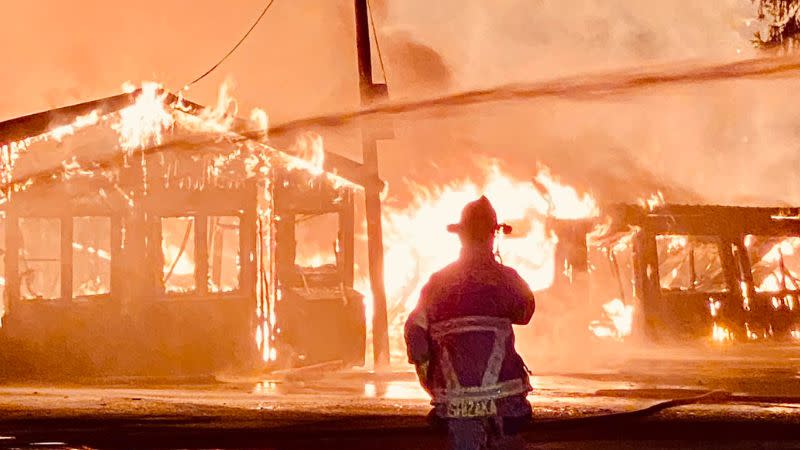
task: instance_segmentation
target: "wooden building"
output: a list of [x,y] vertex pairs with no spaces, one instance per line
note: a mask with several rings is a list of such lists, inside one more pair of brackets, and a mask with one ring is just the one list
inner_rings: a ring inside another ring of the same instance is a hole
[[[261,135],[191,129],[176,122],[158,142],[130,151],[120,151],[116,133],[108,126],[120,111],[134,104],[140,91],[0,123],[0,140],[4,165],[1,232],[4,312],[0,329],[0,372],[10,376],[85,376],[111,374],[191,374],[260,368],[266,363],[292,366],[335,360],[351,365],[364,362],[365,323],[362,296],[354,290],[354,194],[368,183],[381,184],[358,163],[325,151],[324,163],[310,168],[307,156],[280,151],[264,143]],[[295,238],[295,224],[323,214],[334,218],[329,258],[317,264],[295,258],[305,240]],[[96,123],[57,140],[51,131],[90,113],[101,117]],[[191,104],[182,111],[168,111],[188,117],[201,114],[204,108]],[[168,105],[174,106],[175,97],[165,96]]]
[[573,307],[600,313],[603,304],[613,299],[634,308],[632,333],[659,342],[685,343],[697,340],[752,342],[767,341],[800,342],[800,209],[698,205],[665,205],[648,208],[637,205],[611,205],[604,208],[602,220],[553,220],[550,225],[559,236],[557,265],[568,268],[550,292],[575,303]]

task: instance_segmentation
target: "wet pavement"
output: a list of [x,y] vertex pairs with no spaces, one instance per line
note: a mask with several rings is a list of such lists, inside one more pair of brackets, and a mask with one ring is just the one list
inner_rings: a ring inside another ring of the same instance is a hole
[[[420,389],[412,372],[402,369],[385,375],[362,371],[304,373],[300,376],[222,376],[200,380],[107,379],[57,385],[8,383],[0,386],[0,447],[60,448],[77,447],[97,448],[164,447],[197,448],[243,447],[254,448],[443,448],[443,436],[427,424],[426,415],[430,409],[426,393]],[[531,379],[534,390],[529,397],[534,407],[534,423],[525,435],[529,448],[800,448],[800,377],[795,350],[770,350],[768,355],[733,354],[695,355],[684,351],[679,358],[630,358],[602,370],[536,374]],[[727,392],[698,404],[683,405],[648,414],[634,412],[671,399],[692,397],[714,390]]]

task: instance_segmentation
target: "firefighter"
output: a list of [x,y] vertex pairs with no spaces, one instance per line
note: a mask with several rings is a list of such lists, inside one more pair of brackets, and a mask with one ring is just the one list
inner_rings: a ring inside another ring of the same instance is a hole
[[410,362],[415,365],[420,382],[432,398],[433,414],[446,423],[450,447],[456,449],[504,448],[522,448],[522,440],[518,433],[531,419],[531,407],[525,396],[531,389],[527,367],[515,349],[512,324],[523,325],[529,323],[535,308],[534,294],[515,270],[495,260],[494,239],[499,230],[510,233],[510,226],[498,224],[495,211],[487,198],[483,197],[464,206],[459,224],[448,225],[448,231],[458,234],[462,247],[459,259],[433,275],[423,289],[417,306],[405,323],[405,336]]

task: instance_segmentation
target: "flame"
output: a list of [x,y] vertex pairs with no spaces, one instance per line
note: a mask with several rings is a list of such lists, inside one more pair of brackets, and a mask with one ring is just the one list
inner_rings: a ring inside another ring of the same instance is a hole
[[720,300],[712,298],[709,298],[709,308],[711,317],[717,317],[719,309],[721,308],[721,304]]
[[657,208],[665,205],[665,200],[662,191],[658,191],[646,198],[639,199],[638,202],[641,206],[649,211],[653,211]]
[[103,282],[99,276],[92,279],[87,280],[78,286],[75,290],[74,295],[78,297],[84,297],[108,294],[110,293],[110,287],[107,283]]
[[[186,252],[182,254],[179,246],[165,243],[163,247],[164,253],[164,272],[167,273],[174,263],[175,265],[172,274],[178,276],[186,276],[194,274],[195,264]],[[175,262],[176,258],[179,258],[177,262]]]
[[[423,285],[433,273],[455,260],[459,256],[460,244],[457,236],[446,231],[446,224],[457,221],[465,204],[485,194],[495,207],[499,221],[515,224],[515,233],[509,236],[500,236],[497,243],[503,263],[515,268],[535,292],[552,286],[556,270],[555,254],[557,238],[546,226],[546,217],[569,218],[593,217],[599,214],[599,208],[590,194],[579,194],[574,188],[561,184],[546,167],[539,170],[533,183],[517,180],[503,173],[495,162],[489,166],[485,183],[463,180],[432,189],[417,185],[411,187],[416,197],[404,208],[384,207],[383,220],[385,255],[385,283],[392,324],[391,336],[401,336],[399,329],[403,317],[415,307]],[[374,314],[366,277],[357,281],[357,288],[366,295],[365,304],[368,319]]]
[[750,292],[748,283],[743,280],[739,282],[742,293],[743,299],[743,308],[746,312],[751,310],[750,305]]
[[[205,108],[197,114],[181,114],[176,117],[181,126],[191,131],[200,132],[224,134],[230,132],[236,119],[238,112],[238,103],[231,94],[233,86],[231,80],[227,80],[219,86],[216,104],[212,107]],[[174,106],[177,111],[188,112],[191,108],[184,103],[183,97],[179,97],[179,99]],[[266,120],[266,113],[260,110],[263,114],[263,118],[259,116],[259,120]]]
[[306,256],[298,254],[296,257],[296,264],[303,267],[312,268],[317,268],[335,263],[335,255],[330,255],[326,256],[321,254],[317,254],[309,256]]
[[745,322],[745,329],[748,340],[757,340],[759,339],[759,335],[755,332],[750,329],[749,323]]
[[712,337],[713,341],[721,343],[724,342],[731,341],[734,337],[733,333],[726,328],[717,324],[715,320],[712,326]]
[[167,94],[158,83],[151,82],[142,83],[141,91],[134,104],[119,111],[119,121],[110,125],[118,134],[120,147],[125,151],[130,152],[136,149],[144,149],[151,146],[161,145],[163,141],[163,133],[174,125],[174,117],[168,109],[166,102]]
[[606,318],[610,321],[610,325],[599,320],[593,321],[589,326],[590,331],[597,337],[607,337],[621,340],[625,337],[630,335],[632,331],[633,317],[634,308],[633,305],[626,305],[621,299],[614,299],[602,306]]
[[112,260],[109,251],[102,249],[98,249],[91,246],[85,246],[77,242],[73,242],[72,245],[73,249],[85,252],[89,254],[94,255],[99,258],[108,261]]
[[[13,178],[13,172],[17,162],[23,153],[27,152],[30,146],[36,143],[52,140],[59,142],[65,137],[73,134],[83,128],[97,124],[102,118],[96,110],[84,115],[76,117],[71,123],[52,128],[39,135],[32,136],[5,144],[0,147],[0,166],[2,167],[0,179],[4,184],[10,183]],[[26,189],[30,185],[31,179],[26,182],[13,186],[14,191],[21,191]]]
[[667,253],[673,253],[679,251],[685,248],[688,244],[688,236],[682,235],[659,235],[656,240],[660,241],[667,240]]
[[[759,265],[764,263],[776,266],[774,270],[766,276],[756,288],[757,292],[775,293],[785,291],[796,291],[800,290],[796,281],[799,277],[795,272],[784,266],[785,258],[795,256],[800,250],[800,237],[788,237],[775,244],[763,255],[759,261],[754,261],[754,263]],[[752,234],[745,237],[745,245],[750,249],[754,243],[755,238]],[[774,303],[773,301],[773,307],[777,309]]]
[[772,247],[762,258],[763,261],[770,262],[776,262],[781,261],[782,257],[794,255],[797,248],[800,247],[800,238],[796,237],[791,237],[783,240]]
[[303,134],[298,137],[294,145],[293,152],[297,157],[288,161],[288,169],[303,169],[315,176],[321,175],[324,171],[323,167],[325,157],[323,141],[322,137],[318,134],[309,132]]
[[254,108],[250,114],[250,121],[256,126],[255,130],[267,132],[269,125],[269,121],[267,113],[263,110],[259,108]]
[[556,179],[552,175],[548,168],[542,167],[534,179],[547,190],[544,197],[548,201],[549,209],[547,210],[548,216],[561,219],[579,219],[589,217],[595,217],[599,215],[599,208],[594,198],[589,193],[579,194],[574,187],[562,184]]
[[57,127],[49,131],[49,135],[55,140],[59,142],[65,137],[73,134],[78,130],[98,123],[100,116],[96,110],[82,116],[79,116],[70,124]]

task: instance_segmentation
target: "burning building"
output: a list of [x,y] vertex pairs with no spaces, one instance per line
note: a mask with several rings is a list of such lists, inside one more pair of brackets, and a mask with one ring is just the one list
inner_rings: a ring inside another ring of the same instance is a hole
[[[468,180],[437,188],[417,186],[414,200],[403,208],[383,208],[383,228],[367,227],[371,250],[386,240],[386,290],[382,274],[356,274],[357,197],[363,188],[369,213],[383,187],[375,168],[324,150],[320,137],[306,133],[282,151],[266,142],[266,115],[257,112],[249,122],[235,118],[235,106],[223,90],[218,105],[207,109],[149,84],[129,93],[0,123],[3,190],[0,205],[3,307],[0,352],[4,371],[28,374],[193,373],[257,367],[265,363],[286,367],[332,362],[347,366],[364,364],[370,316],[384,320],[373,321],[372,332],[391,338],[393,361],[404,361],[401,327],[428,276],[457,256],[458,242],[443,229],[465,203],[485,193],[516,232],[498,242],[498,255],[515,267],[539,295],[540,317],[570,316],[569,334],[619,341],[636,334],[661,343],[688,340],[749,341],[799,338],[800,268],[796,260],[800,241],[797,209],[666,205],[659,195],[635,205],[600,206],[594,197],[562,183],[543,166],[531,180],[520,181],[503,174],[498,165],[488,165],[484,185]],[[383,344],[373,338],[375,356]]]
[[669,343],[684,343],[702,340],[746,342],[764,340],[792,342],[799,338],[800,320],[797,252],[800,244],[799,211],[795,208],[770,208],[665,204],[656,197],[646,205],[615,205],[604,208],[603,221],[554,221],[560,240],[562,265],[569,268],[569,279],[562,277],[562,284],[568,284],[574,295],[588,299],[596,307],[602,304],[604,319],[591,322],[590,327],[596,336],[620,339],[631,334],[638,334],[652,342]]
[[[320,138],[303,135],[292,149],[284,152],[266,144],[264,120],[249,122],[236,119],[231,100],[223,95],[216,108],[204,108],[165,92],[155,85],[146,85],[133,92],[0,123],[3,184],[0,231],[3,303],[0,354],[3,372],[23,374],[143,374],[206,373],[213,370],[253,368],[266,361],[292,366],[332,360],[363,365],[366,329],[363,296],[354,290],[354,193],[366,185],[383,183],[360,164],[324,150]],[[303,232],[309,224],[325,233],[326,243],[322,252]]]

